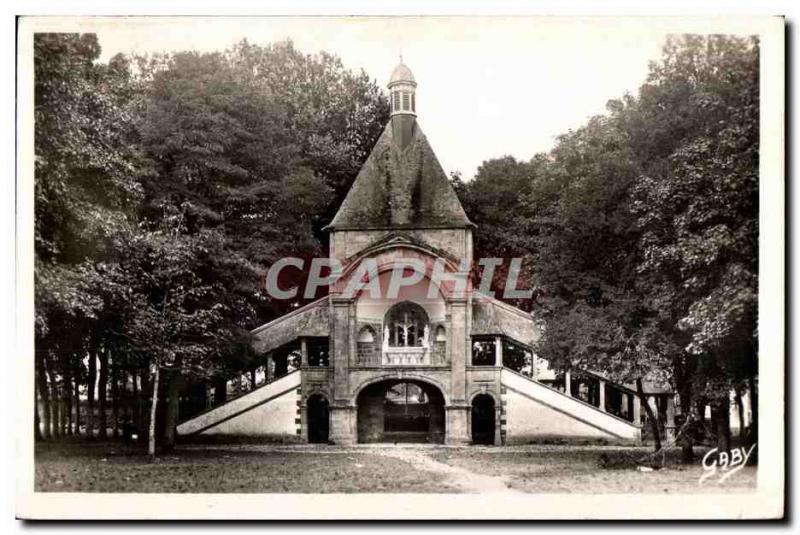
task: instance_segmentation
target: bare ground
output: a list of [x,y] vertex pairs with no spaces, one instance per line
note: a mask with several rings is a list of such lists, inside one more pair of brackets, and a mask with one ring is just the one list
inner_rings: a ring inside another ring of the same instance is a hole
[[669,459],[667,469],[642,471],[628,461],[648,453],[646,448],[579,446],[454,447],[419,445],[365,445],[346,447],[313,445],[229,444],[185,445],[153,462],[138,448],[106,443],[49,443],[36,446],[35,481],[36,491],[77,492],[133,492],[224,493],[228,492],[345,493],[639,493],[711,493],[754,492],[756,484],[756,467],[747,467],[719,485],[713,478],[700,487],[698,480],[703,471],[700,465],[682,466]]

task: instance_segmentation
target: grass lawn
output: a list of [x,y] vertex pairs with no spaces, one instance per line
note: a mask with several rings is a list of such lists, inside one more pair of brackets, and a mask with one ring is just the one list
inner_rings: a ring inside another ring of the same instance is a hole
[[178,449],[172,454],[160,456],[154,463],[139,449],[127,448],[112,444],[73,444],[38,444],[36,450],[35,475],[35,490],[40,491],[74,492],[259,493],[322,493],[361,492],[384,493],[429,492],[452,492],[452,488],[443,483],[443,476],[418,470],[407,463],[395,460],[387,464],[386,459],[372,453],[330,449],[323,454],[316,454],[308,450],[269,452],[252,451],[234,446],[229,449],[213,447],[206,450],[198,448]]
[[435,460],[482,474],[505,475],[510,488],[529,493],[725,493],[755,492],[757,467],[746,467],[721,484],[717,483],[718,477],[708,479],[702,486],[697,482],[704,472],[699,460],[706,451],[698,450],[698,463],[693,465],[681,465],[678,461],[679,451],[673,451],[667,458],[667,467],[652,471],[639,471],[635,463],[620,463],[624,459],[638,459],[650,452],[651,448],[600,446],[539,446],[469,449],[457,451],[439,451],[432,456]]
[[671,459],[666,469],[639,472],[631,463],[620,463],[621,459],[636,459],[648,453],[649,449],[605,446],[557,446],[539,445],[502,447],[372,446],[342,447],[334,446],[257,444],[197,444],[180,446],[173,454],[161,455],[152,463],[141,448],[108,443],[65,442],[36,444],[35,487],[37,491],[76,492],[263,493],[384,493],[503,492],[596,494],[601,493],[713,493],[754,492],[756,485],[756,467],[747,467],[720,484],[713,478],[700,487],[698,480],[703,471],[700,465],[683,466]]

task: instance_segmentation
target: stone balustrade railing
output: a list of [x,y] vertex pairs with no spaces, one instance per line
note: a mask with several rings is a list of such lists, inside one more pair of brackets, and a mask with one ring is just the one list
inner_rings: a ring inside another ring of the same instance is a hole
[[382,364],[386,366],[410,366],[431,365],[431,353],[429,349],[424,347],[389,347],[383,349],[382,356]]

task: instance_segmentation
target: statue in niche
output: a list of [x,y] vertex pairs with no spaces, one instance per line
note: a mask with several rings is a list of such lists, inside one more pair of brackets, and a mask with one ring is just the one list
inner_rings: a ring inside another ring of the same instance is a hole
[[388,350],[389,344],[389,335],[390,337],[388,325],[384,327],[383,338],[382,346],[384,351]]
[[422,341],[422,347],[427,348],[429,347],[429,336],[430,332],[429,330],[429,326],[426,324],[424,327]]

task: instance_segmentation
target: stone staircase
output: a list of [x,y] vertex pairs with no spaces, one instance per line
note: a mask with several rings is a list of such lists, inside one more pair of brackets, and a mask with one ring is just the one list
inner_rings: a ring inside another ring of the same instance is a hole
[[177,428],[178,435],[217,434],[244,435],[296,435],[300,425],[296,424],[301,380],[300,369],[283,376],[192,417],[180,423]]
[[506,442],[510,444],[550,440],[574,440],[603,441],[613,443],[639,443],[641,439],[641,428],[629,421],[604,411],[593,405],[504,367],[501,373],[502,394],[504,407]]

